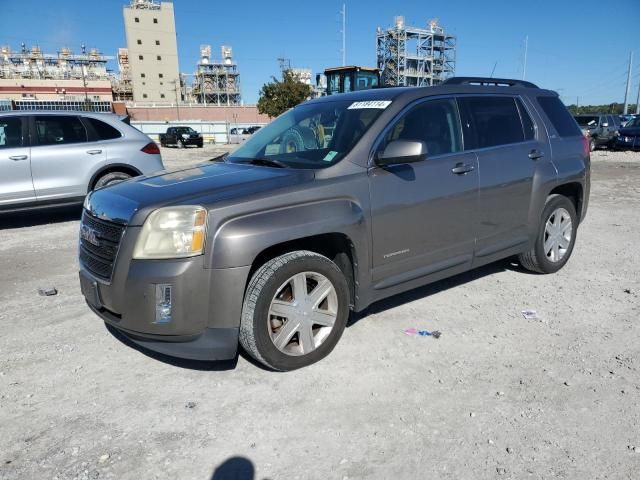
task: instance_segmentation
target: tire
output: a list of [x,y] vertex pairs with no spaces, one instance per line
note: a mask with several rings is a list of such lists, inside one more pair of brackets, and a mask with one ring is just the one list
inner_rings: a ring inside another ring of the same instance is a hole
[[181,140],[177,140],[176,147],[177,145],[177,148],[181,149],[185,147],[184,142]]
[[[555,194],[548,197],[541,216],[541,220],[533,248],[529,251],[519,255],[519,260],[522,266],[529,271],[546,274],[557,272],[566,264],[570,257],[574,247],[577,235],[578,219],[573,202],[565,196]],[[551,230],[551,235],[548,229],[555,229],[556,234],[559,235],[557,243],[553,241],[551,237],[555,231]],[[567,215],[571,223],[569,227],[566,221]],[[565,238],[570,231],[570,239]],[[547,241],[547,248],[544,247]],[[547,226],[549,221],[551,225]]]
[[[344,275],[337,265],[326,257],[310,251],[295,251],[275,258],[267,262],[256,271],[249,282],[243,305],[239,336],[241,346],[251,357],[273,370],[288,371],[308,366],[322,359],[331,352],[341,337],[349,317],[349,289]],[[304,293],[297,298],[296,290],[301,292],[304,287]],[[281,316],[273,315],[274,308]],[[313,323],[318,318],[323,324]],[[286,329],[287,324],[293,327]]]
[[110,172],[98,178],[94,185],[94,190],[101,188],[107,187],[131,178],[131,175],[124,172]]

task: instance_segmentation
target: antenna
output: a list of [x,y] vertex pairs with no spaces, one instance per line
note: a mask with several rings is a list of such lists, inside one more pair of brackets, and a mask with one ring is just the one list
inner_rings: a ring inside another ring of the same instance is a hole
[[346,66],[346,4],[343,3],[341,12],[342,18],[342,28],[341,32],[342,36],[342,47],[341,51],[342,55],[342,66]]
[[523,70],[523,74],[522,79],[524,80],[526,76],[527,57],[528,49],[528,34],[525,38],[525,46],[524,57]]
[[279,62],[281,72],[288,71],[286,70],[291,70],[291,63],[290,59],[282,57],[281,57],[276,60]]
[[495,72],[497,65],[498,62],[496,61],[493,68],[491,72],[491,74],[489,78],[493,78],[493,76]]

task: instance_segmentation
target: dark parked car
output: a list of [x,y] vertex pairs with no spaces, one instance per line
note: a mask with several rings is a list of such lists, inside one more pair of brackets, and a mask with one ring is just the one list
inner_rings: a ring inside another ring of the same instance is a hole
[[203,136],[190,127],[177,126],[179,127],[169,127],[165,134],[160,134],[160,142],[161,146],[175,145],[179,148],[182,148],[186,146],[197,146],[199,149],[203,147]]
[[616,139],[615,148],[622,150],[640,150],[640,116],[635,116],[625,124],[625,126],[620,128],[618,137]]
[[576,121],[581,128],[584,134],[589,138],[590,150],[592,151],[601,146],[612,148],[616,140],[617,131],[621,124],[618,115],[604,114],[597,114],[583,114],[575,116]]
[[195,359],[233,359],[239,344],[256,360],[278,371],[307,366],[325,357],[339,341],[351,311],[360,312],[378,300],[517,254],[524,269],[549,274],[561,269],[571,256],[580,222],[586,217],[590,186],[590,159],[588,142],[556,93],[521,80],[454,78],[437,87],[373,89],[313,99],[286,112],[219,161],[180,171],[134,180],[94,192],[85,203],[80,232],[80,286],[89,306],[104,321],[143,347],[174,356]]

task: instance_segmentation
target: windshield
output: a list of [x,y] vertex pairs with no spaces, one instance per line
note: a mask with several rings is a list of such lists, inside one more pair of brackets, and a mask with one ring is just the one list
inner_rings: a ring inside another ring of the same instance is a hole
[[177,127],[176,129],[176,133],[179,134],[193,134],[197,132],[190,127]]
[[356,102],[343,100],[302,105],[288,111],[269,124],[258,131],[228,157],[227,161],[234,163],[245,163],[257,160],[278,162],[288,167],[308,169],[324,168],[337,163],[351,150],[366,131],[390,103],[390,101]]
[[577,116],[575,118],[578,124],[582,127],[596,127],[598,126],[599,118],[598,116]]

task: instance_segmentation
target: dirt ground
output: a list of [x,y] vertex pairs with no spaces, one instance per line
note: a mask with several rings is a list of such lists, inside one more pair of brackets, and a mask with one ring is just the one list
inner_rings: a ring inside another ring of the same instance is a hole
[[[353,320],[333,353],[319,364],[291,373],[270,373],[241,356],[236,362],[208,363],[183,362],[137,350],[117,339],[85,305],[78,286],[76,248],[80,208],[0,218],[0,479],[13,479],[332,479],[441,478],[450,479],[521,478],[546,479],[637,479],[640,471],[640,153],[595,152],[592,157],[592,192],[588,217],[581,227],[573,257],[561,272],[549,276],[531,275],[505,261],[378,303]],[[204,150],[162,150],[168,168],[175,168],[221,153],[223,148],[207,146]],[[442,337],[408,337],[402,330],[409,327],[442,331]],[[56,286],[57,296],[39,297],[38,287]],[[539,320],[523,319],[522,309],[536,309]]]

